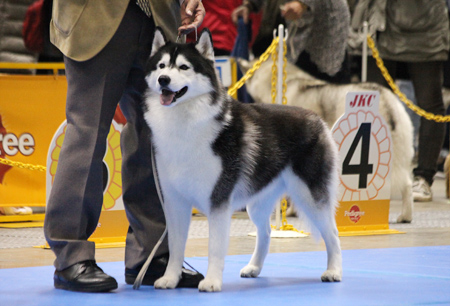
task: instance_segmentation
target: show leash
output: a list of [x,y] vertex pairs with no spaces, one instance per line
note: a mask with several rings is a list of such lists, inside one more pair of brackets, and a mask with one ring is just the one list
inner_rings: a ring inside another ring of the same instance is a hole
[[[165,238],[167,234],[168,228],[166,223],[165,229],[163,233],[158,241],[155,245],[152,251],[142,267],[133,285],[133,289],[138,290],[140,287],[151,262],[152,261],[157,250]],[[166,215],[164,207],[164,199],[160,185],[159,179],[158,172],[155,159],[154,148],[152,144],[151,151],[151,157],[153,174],[156,188],[158,196],[160,200],[162,209],[163,209],[164,215]]]

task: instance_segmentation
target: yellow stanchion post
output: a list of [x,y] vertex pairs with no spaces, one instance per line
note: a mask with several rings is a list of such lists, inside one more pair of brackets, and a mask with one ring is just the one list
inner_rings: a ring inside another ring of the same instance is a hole
[[[250,79],[263,62],[267,60],[271,55],[274,62],[272,69],[272,86],[271,95],[273,104],[278,97],[278,104],[286,104],[287,102],[285,94],[286,92],[286,65],[287,61],[286,56],[286,42],[287,34],[284,29],[284,25],[280,25],[278,29],[278,37],[275,36],[275,30],[274,33],[274,38],[271,44],[265,52],[261,55],[252,68],[247,71],[245,75],[228,90],[228,94],[234,97],[238,89],[244,85],[246,80]],[[291,225],[287,223],[286,215],[287,205],[287,200],[283,199],[280,204],[278,203],[275,211],[276,221],[276,225],[272,227],[271,237],[280,238],[296,238],[309,236],[309,234],[296,229]],[[255,236],[256,232],[250,232],[249,236]],[[278,56],[277,54],[282,54],[282,56]]]
[[[286,66],[287,60],[286,55],[287,49],[286,45],[287,33],[285,30],[283,25],[279,25],[278,30],[278,51],[273,53],[272,54],[274,64],[272,67],[272,103],[287,105],[287,100],[285,95],[287,87],[286,82]],[[308,236],[308,234],[302,231],[297,230],[291,225],[287,223],[286,215],[287,207],[287,199],[283,198],[280,203],[277,203],[275,213],[276,225],[272,226],[271,237],[276,238],[299,238]],[[275,30],[274,35],[275,37]]]

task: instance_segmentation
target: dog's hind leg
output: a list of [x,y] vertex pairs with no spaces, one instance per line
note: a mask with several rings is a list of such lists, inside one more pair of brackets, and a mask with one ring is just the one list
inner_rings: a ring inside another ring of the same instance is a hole
[[255,249],[251,259],[249,263],[245,267],[241,269],[240,274],[241,277],[257,277],[260,273],[262,269],[264,261],[269,250],[271,229],[270,222],[270,215],[273,209],[273,203],[278,199],[271,199],[263,201],[271,204],[266,205],[262,203],[257,202],[247,206],[247,211],[250,218],[257,228],[257,237]]
[[316,226],[320,231],[325,243],[327,252],[327,270],[322,274],[321,279],[324,282],[338,282],[342,280],[342,258],[339,238],[338,237],[338,232],[335,220],[335,217],[331,209],[323,209],[323,216],[319,216],[318,220],[315,222]]
[[305,214],[314,227],[315,226],[320,233],[326,245],[327,257],[327,270],[322,274],[321,278],[323,282],[337,282],[342,280],[342,258],[339,238],[334,213],[334,206],[330,199],[318,201],[314,201],[311,196],[305,197],[297,195],[292,197],[294,204],[300,203],[299,209]]
[[403,184],[399,186],[401,191],[402,201],[402,210],[401,214],[397,219],[397,223],[411,223],[413,215],[413,202],[412,185],[412,181],[410,177],[410,173],[408,171],[409,168],[405,168],[407,169],[401,172],[403,176],[402,179],[398,181],[398,184]]
[[212,208],[208,216],[209,230],[209,240],[208,269],[205,278],[199,284],[199,290],[206,292],[214,292],[221,291],[222,288],[224,263],[225,257],[227,253],[228,247],[230,227],[232,212],[232,210],[228,203],[224,203],[220,208]]

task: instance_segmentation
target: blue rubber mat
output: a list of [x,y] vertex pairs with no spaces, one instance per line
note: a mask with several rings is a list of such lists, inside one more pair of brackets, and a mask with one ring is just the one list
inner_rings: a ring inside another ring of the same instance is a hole
[[[119,281],[119,289],[112,293],[78,293],[53,289],[52,277],[54,270],[52,266],[0,270],[0,305],[97,305],[127,305],[209,305],[219,306],[256,305],[424,305],[450,305],[450,246],[352,250],[343,251],[344,269],[343,281],[339,283],[321,283],[320,277],[326,266],[326,252],[283,253],[269,254],[260,277],[253,279],[243,279],[239,277],[239,270],[250,260],[250,255],[227,256],[225,266],[223,291],[219,293],[200,293],[195,289],[156,290],[152,287],[144,286],[139,290],[133,290],[131,285],[125,285],[123,262],[100,263],[101,267]],[[206,272],[208,258],[188,258],[187,261],[202,273]]]

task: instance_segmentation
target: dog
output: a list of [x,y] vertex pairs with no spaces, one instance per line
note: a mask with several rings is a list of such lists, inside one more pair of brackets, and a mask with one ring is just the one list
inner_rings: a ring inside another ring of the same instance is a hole
[[206,28],[202,31],[196,44],[179,44],[167,41],[160,28],[155,31],[151,56],[148,62],[146,80],[149,87],[144,97],[144,117],[150,129],[155,162],[162,194],[168,232],[170,258],[164,275],[154,283],[155,288],[164,289],[175,288],[180,279],[192,208],[196,208],[208,217],[209,225],[209,256],[207,273],[197,288],[205,292],[222,291],[224,260],[227,252],[231,219],[233,212],[246,207],[249,216],[257,228],[257,240],[255,250],[249,263],[240,272],[240,277],[257,277],[260,273],[269,248],[271,227],[270,216],[276,201],[286,194],[293,198],[299,210],[303,212],[313,226],[313,230],[325,240],[329,265],[320,278],[325,282],[337,282],[342,280],[342,257],[335,216],[338,179],[337,148],[326,123],[315,113],[298,107],[241,103],[228,96],[219,79],[214,66],[214,54],[211,34]]
[[[380,91],[379,111],[385,120],[390,130],[393,146],[392,174],[391,179],[393,196],[402,197],[402,210],[397,219],[397,223],[411,223],[413,215],[412,172],[412,162],[414,154],[413,137],[413,129],[410,117],[395,95],[388,89],[380,85],[373,83],[332,84],[314,78],[291,63],[286,63],[286,96],[288,105],[299,106],[313,111],[323,118],[330,128],[344,114],[346,94],[353,91]],[[271,61],[265,61],[246,83],[246,89],[257,103],[271,104],[271,87],[272,65]],[[239,66],[244,73],[254,65],[251,61],[239,60]]]

